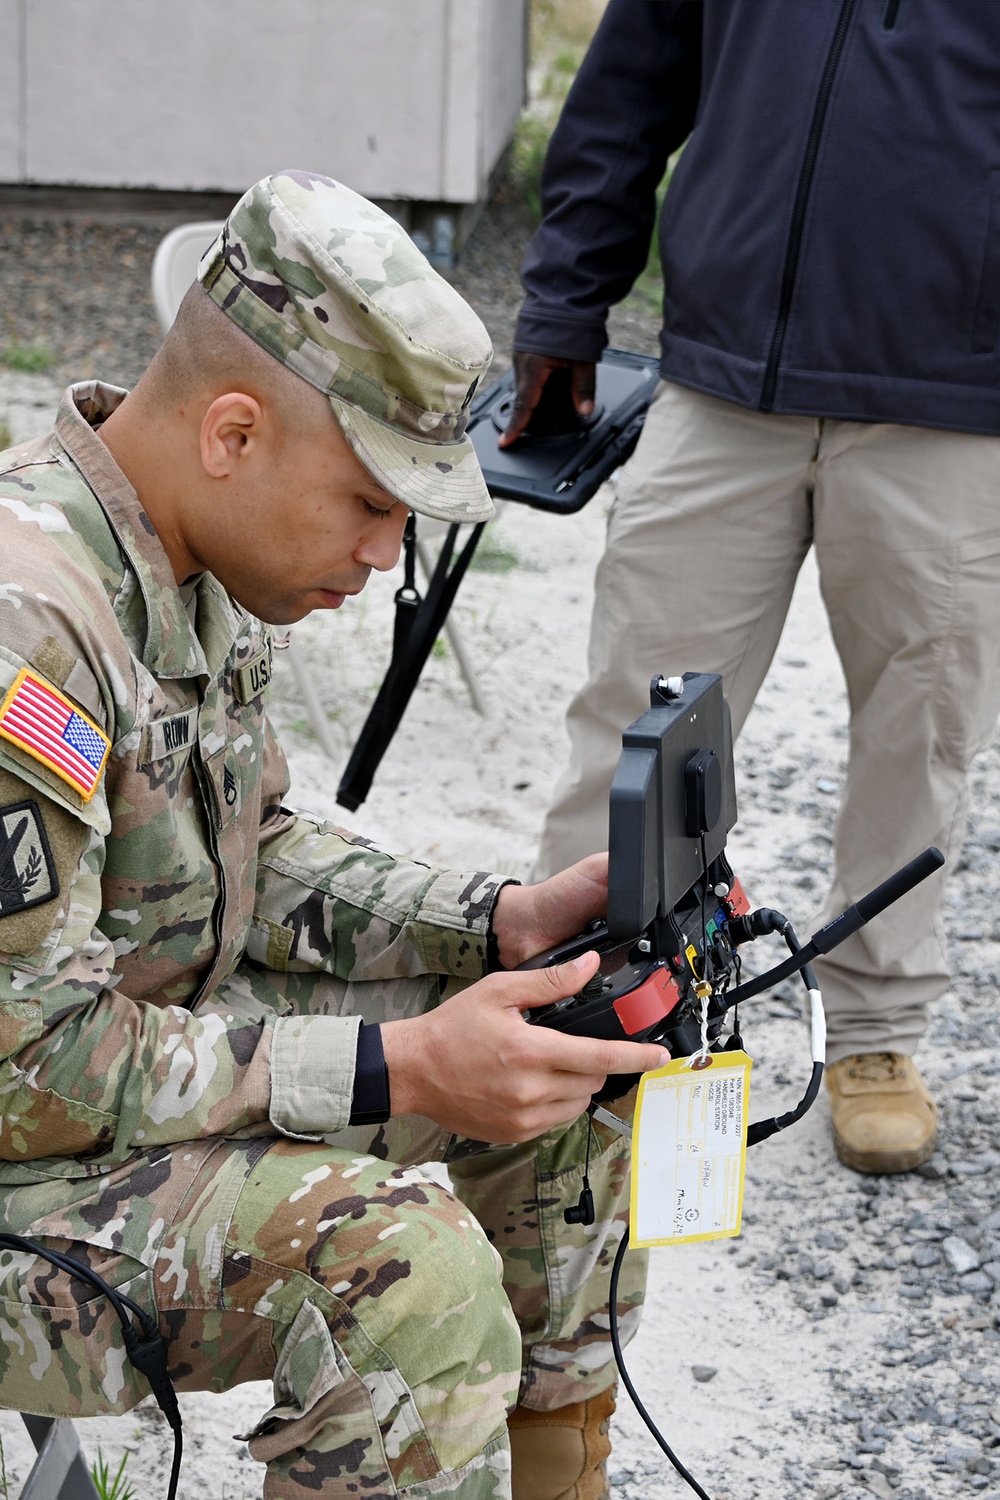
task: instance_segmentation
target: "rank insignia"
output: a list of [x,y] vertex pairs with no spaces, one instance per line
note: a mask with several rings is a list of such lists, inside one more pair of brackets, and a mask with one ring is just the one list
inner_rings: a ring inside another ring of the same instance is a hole
[[0,808],[0,919],[53,900],[59,893],[59,883],[52,854],[38,805],[33,799]]
[[107,736],[67,698],[39,676],[27,669],[22,669],[0,705],[0,735],[44,764],[88,801],[96,790],[110,746]]

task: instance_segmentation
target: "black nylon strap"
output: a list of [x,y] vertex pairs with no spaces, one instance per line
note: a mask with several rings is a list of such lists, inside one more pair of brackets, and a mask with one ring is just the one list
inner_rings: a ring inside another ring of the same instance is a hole
[[450,526],[426,594],[411,618],[406,639],[398,653],[394,648],[392,661],[338,786],[337,802],[353,811],[366,798],[376,770],[396,731],[418,681],[421,671],[444,624],[460,583],[473,557],[485,524],[476,524],[453,564],[452,560],[460,527],[457,523]]

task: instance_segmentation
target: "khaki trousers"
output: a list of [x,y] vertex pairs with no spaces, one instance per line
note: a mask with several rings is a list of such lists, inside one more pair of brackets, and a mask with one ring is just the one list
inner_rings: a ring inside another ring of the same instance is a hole
[[[654,673],[721,672],[738,733],[773,658],[802,560],[814,545],[824,599],[847,684],[851,715],[849,769],[837,828],[833,883],[820,920],[826,920],[932,842],[955,864],[965,828],[966,768],[991,734],[1000,706],[1000,438],[755,412],[665,383],[656,394],[635,453],[620,475],[597,579],[587,681],[567,712],[572,752],[545,823],[535,876],[544,876],[607,844],[607,803],[624,727],[648,706],[648,683]],[[816,966],[828,1010],[831,1062],[856,1051],[913,1051],[926,1025],[927,1007],[949,984],[939,910],[946,881],[934,876]]]

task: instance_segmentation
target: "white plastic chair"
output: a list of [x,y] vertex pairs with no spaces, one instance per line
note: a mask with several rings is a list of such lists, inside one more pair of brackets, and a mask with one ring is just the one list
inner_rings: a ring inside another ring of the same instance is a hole
[[[151,271],[152,295],[157,316],[164,334],[171,327],[182,299],[194,281],[201,256],[223,227],[223,221],[197,221],[180,225],[169,231],[157,247]],[[310,722],[324,752],[332,760],[340,759],[328,722],[311,676],[293,638],[287,648],[288,659]],[[485,714],[485,702],[469,657],[455,625],[449,617],[444,628],[475,710]],[[446,530],[446,523],[420,517],[417,553],[424,576],[429,578],[435,560],[427,545],[426,537]]]
[[153,300],[159,322],[164,333],[171,327],[182,299],[195,280],[198,265],[202,255],[223,228],[223,221],[200,221],[182,224],[169,232],[159,244],[154,256],[151,275]]

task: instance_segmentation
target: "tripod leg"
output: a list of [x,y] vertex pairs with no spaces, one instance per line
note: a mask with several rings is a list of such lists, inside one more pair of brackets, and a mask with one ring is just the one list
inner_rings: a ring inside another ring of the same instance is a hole
[[338,760],[338,752],[331,733],[329,723],[313,682],[294,640],[290,640],[287,649],[287,656],[294,675],[299,693],[311,724],[323,751],[332,760]]
[[451,525],[425,597],[412,621],[404,649],[392,661],[350,757],[338,787],[337,802],[353,811],[367,796],[375,772],[396,731],[434,642],[443,626],[460,582],[472,558],[486,523],[477,523],[458,557],[452,562],[459,524]]
[[35,1445],[38,1456],[21,1492],[23,1500],[99,1500],[98,1493],[84,1459],[76,1430],[69,1419],[51,1419],[23,1413],[23,1420]]
[[[486,716],[486,703],[470,658],[454,624],[449,614],[444,623],[444,629],[450,646],[454,654],[464,681],[466,685],[473,708],[477,713]],[[416,543],[417,552],[425,578],[429,581],[433,576],[435,561],[426,543],[418,539]]]

